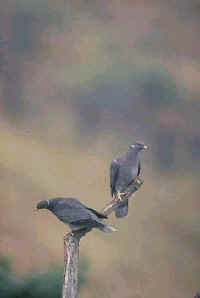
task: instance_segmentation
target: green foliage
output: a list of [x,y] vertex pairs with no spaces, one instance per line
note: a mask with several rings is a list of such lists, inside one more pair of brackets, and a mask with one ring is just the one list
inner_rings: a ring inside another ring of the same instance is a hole
[[3,298],[15,298],[20,297],[20,293],[22,284],[19,280],[12,275],[11,271],[11,267],[9,262],[8,259],[4,258],[3,257],[0,261],[0,297]]
[[156,146],[156,158],[157,164],[160,169],[169,170],[171,170],[174,166],[174,157],[175,151],[176,139],[174,135],[172,133],[164,131],[161,128],[160,133],[157,134],[155,148]]
[[153,71],[142,73],[141,76],[140,80],[141,92],[143,96],[148,102],[150,104],[155,107],[163,105],[165,106],[169,105],[174,102],[177,98],[177,89],[175,81],[170,75],[167,71],[163,71],[161,68],[159,71]]
[[113,103],[116,109],[121,109],[125,105],[129,105],[129,109],[131,103],[136,102],[137,98],[144,99],[144,102],[155,109],[157,109],[162,106],[165,107],[179,100],[179,95],[183,88],[177,84],[174,77],[169,73],[167,69],[160,65],[155,65],[146,69],[141,65],[132,64],[128,65],[119,63],[113,66],[105,72],[103,76],[98,76],[91,81],[87,94],[80,96],[78,102],[91,104],[95,103],[99,105],[109,105],[113,107]]
[[[0,261],[0,298],[40,298],[44,297],[53,298],[60,297],[61,293],[63,278],[63,270],[62,266],[54,265],[50,266],[47,271],[43,272],[39,272],[30,273],[25,276],[21,278],[16,277],[12,272],[10,263],[7,258],[2,258]],[[86,275],[88,268],[88,262],[86,259],[82,259],[80,263],[79,288],[86,282]]]

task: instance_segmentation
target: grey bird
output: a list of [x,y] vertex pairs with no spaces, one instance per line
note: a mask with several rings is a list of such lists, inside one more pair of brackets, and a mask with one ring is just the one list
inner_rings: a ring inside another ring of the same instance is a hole
[[66,224],[68,224],[72,231],[77,231],[77,230],[97,228],[104,232],[113,232],[117,230],[113,227],[105,224],[102,221],[108,217],[102,214],[95,210],[86,206],[76,199],[74,198],[52,198],[54,199],[44,200],[40,201],[36,206],[37,210],[42,209],[47,209],[51,211],[57,218]]
[[[127,189],[135,180],[139,175],[141,170],[141,166],[139,158],[138,153],[142,150],[148,149],[148,146],[140,143],[136,143],[133,145],[129,146],[128,150],[125,154],[120,157],[115,159],[111,162],[110,169],[110,184],[111,196],[118,200],[122,200],[121,196],[125,195]],[[117,208],[115,212],[116,217],[120,218],[121,217],[125,217],[128,213],[128,200],[124,200]]]

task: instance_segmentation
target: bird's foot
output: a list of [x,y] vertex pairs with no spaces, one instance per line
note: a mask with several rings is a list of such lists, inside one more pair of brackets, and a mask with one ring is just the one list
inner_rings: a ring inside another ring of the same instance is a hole
[[127,193],[121,192],[118,191],[117,194],[117,200],[122,201],[124,199],[121,197]]

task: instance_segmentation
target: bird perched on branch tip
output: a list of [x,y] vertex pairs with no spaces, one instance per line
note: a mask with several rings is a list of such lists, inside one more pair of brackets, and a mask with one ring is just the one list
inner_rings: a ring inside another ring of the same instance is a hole
[[117,218],[124,217],[128,214],[128,200],[122,200],[127,193],[128,188],[135,180],[140,174],[141,166],[138,154],[141,150],[145,150],[148,149],[148,146],[143,144],[137,143],[133,145],[129,146],[128,150],[125,154],[120,157],[115,159],[111,162],[110,169],[110,184],[111,196],[117,200],[122,201],[115,211],[115,214]]

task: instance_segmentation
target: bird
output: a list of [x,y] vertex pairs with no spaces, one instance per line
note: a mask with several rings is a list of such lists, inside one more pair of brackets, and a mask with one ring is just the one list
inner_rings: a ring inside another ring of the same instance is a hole
[[111,196],[117,200],[121,201],[121,204],[115,209],[115,214],[117,218],[125,217],[128,213],[128,200],[122,201],[122,195],[123,196],[127,194],[127,189],[130,185],[134,183],[135,179],[140,175],[141,170],[141,166],[138,154],[141,150],[145,150],[149,148],[146,144],[136,143],[129,146],[128,151],[120,157],[113,159],[110,165],[110,186]]
[[77,230],[87,229],[91,230],[92,228],[96,228],[104,232],[113,232],[117,230],[113,227],[105,224],[102,221],[108,217],[102,214],[95,210],[83,204],[78,200],[74,198],[53,198],[48,200],[43,200],[38,203],[35,210],[43,209],[47,209],[53,213],[58,219],[66,224],[68,224],[72,232],[79,231]]

